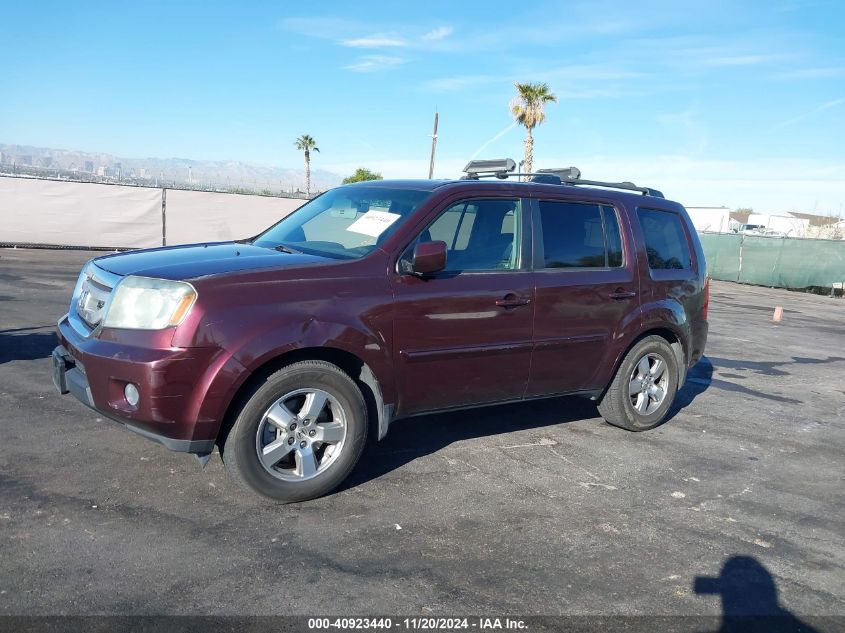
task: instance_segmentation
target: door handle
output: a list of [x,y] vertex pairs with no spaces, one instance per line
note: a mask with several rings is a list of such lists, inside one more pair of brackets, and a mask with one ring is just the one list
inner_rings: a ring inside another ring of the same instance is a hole
[[503,298],[495,301],[495,305],[500,307],[509,308],[517,307],[527,305],[530,303],[530,298],[510,293]]
[[618,290],[610,294],[610,298],[614,300],[624,300],[629,299],[635,297],[637,293],[634,291],[625,291],[619,288]]

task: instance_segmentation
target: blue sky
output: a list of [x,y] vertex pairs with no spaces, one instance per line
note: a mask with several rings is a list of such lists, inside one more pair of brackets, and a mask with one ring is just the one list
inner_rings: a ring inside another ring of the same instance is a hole
[[472,155],[521,158],[523,132],[512,126],[508,108],[514,81],[546,81],[561,100],[548,108],[548,121],[535,132],[535,167],[579,165],[587,178],[631,180],[654,186],[690,206],[752,206],[759,211],[845,212],[845,3],[835,0],[773,0],[769,2],[612,2],[601,0],[566,2],[172,2],[15,2],[4,0],[4,52],[0,72],[0,142],[108,152],[118,155],[226,159],[299,167],[303,159],[291,144],[298,134],[311,133],[321,149],[313,166],[346,174],[359,165],[379,170],[388,178],[426,175],[433,113],[441,112],[436,177],[454,177]]

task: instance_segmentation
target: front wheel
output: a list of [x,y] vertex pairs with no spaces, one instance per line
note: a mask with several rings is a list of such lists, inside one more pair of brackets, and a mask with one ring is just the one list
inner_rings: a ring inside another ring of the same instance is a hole
[[609,423],[631,431],[642,431],[652,429],[664,421],[672,405],[678,388],[678,367],[674,352],[666,340],[658,336],[650,336],[641,340],[628,352],[618,369],[611,384],[599,402],[598,409],[603,418]]
[[242,407],[225,441],[222,453],[225,465],[235,481],[268,498],[285,503],[312,499],[328,493],[340,484],[355,466],[365,446],[367,430],[367,410],[362,394],[351,378],[336,366],[323,361],[301,361],[287,366],[270,375],[263,384],[257,386]]

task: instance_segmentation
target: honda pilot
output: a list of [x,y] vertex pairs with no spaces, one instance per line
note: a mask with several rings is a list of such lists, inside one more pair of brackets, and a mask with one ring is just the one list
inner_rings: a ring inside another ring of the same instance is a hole
[[58,321],[58,345],[53,353],[53,379],[60,393],[68,393],[100,414],[172,450],[196,454],[205,464],[216,447],[233,480],[266,497],[284,503],[325,495],[344,481],[359,460],[369,438],[382,440],[394,420],[436,412],[570,394],[592,398],[605,421],[629,431],[648,431],[667,419],[688,370],[701,358],[707,337],[708,281],[702,248],[685,209],[655,190],[630,184],[588,181],[572,170],[517,174],[510,159],[469,164],[462,180],[386,180],[347,185],[323,193],[259,235],[240,241],[184,245],[106,255],[87,262],[80,274],[67,314]]

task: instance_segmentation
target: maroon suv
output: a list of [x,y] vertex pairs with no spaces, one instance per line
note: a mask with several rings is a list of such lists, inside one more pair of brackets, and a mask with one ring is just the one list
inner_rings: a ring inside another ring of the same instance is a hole
[[469,170],[469,177],[456,181],[377,181],[344,186],[322,194],[254,239],[161,248],[97,257],[82,269],[68,312],[58,323],[59,346],[53,351],[54,382],[61,393],[69,392],[89,407],[169,449],[197,454],[205,464],[216,444],[232,477],[262,495],[285,502],[314,498],[336,488],[356,465],[369,435],[382,439],[393,419],[437,411],[568,394],[582,394],[597,401],[600,414],[610,423],[634,431],[653,428],[665,419],[688,370],[702,355],[707,335],[708,282],[702,248],[684,208],[654,191],[627,184],[596,183],[545,173],[523,182]]

